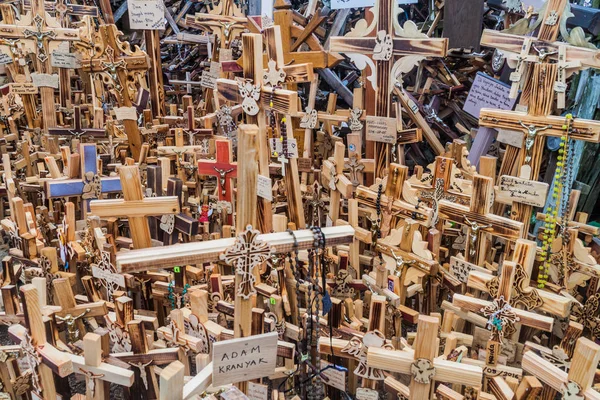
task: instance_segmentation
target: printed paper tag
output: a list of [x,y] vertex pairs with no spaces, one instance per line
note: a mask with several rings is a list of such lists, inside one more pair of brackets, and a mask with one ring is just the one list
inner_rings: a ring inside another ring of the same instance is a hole
[[481,108],[489,108],[505,110],[511,110],[517,99],[510,99],[510,86],[485,74],[478,72],[474,80],[464,105],[463,110],[475,117],[479,118]]
[[0,52],[0,65],[2,65],[9,64],[13,62],[13,60],[10,55]]
[[44,74],[32,73],[31,75],[34,87],[50,87],[55,89],[59,89],[59,74]]
[[131,120],[137,121],[137,112],[135,107],[119,107],[113,109],[116,119],[120,121]]
[[79,54],[74,53],[70,53],[52,52],[51,55],[51,66],[53,67],[74,69],[81,68],[81,60]]
[[130,28],[136,30],[164,30],[166,21],[164,5],[162,0],[128,0],[128,5]]
[[372,141],[381,142],[391,144],[395,144],[397,140],[396,120],[393,118],[371,116],[367,116],[366,121],[366,139]]
[[269,201],[273,201],[272,192],[272,180],[269,178],[262,175],[258,175],[257,180],[257,195]]

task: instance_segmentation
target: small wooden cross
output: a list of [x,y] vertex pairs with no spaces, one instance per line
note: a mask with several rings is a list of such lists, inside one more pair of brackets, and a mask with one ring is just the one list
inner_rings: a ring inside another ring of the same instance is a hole
[[95,138],[100,137],[106,137],[106,129],[86,128],[82,128],[82,119],[81,110],[80,106],[74,106],[73,124],[73,128],[51,128],[47,130],[50,135],[61,136],[70,136],[73,138],[79,139],[83,136],[90,136]]
[[231,146],[231,142],[228,140],[215,139],[216,153],[216,160],[198,160],[198,175],[205,175],[216,176],[218,179],[217,184],[219,201],[220,200],[226,201],[231,203],[232,201],[233,188],[231,179],[237,177],[237,164],[233,160],[233,156]]

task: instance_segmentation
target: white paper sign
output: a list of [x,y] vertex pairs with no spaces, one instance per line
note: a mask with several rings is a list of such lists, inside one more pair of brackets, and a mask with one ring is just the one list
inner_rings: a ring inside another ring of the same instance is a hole
[[81,68],[81,60],[79,54],[73,53],[51,52],[51,66],[53,67],[74,69]]
[[13,61],[10,55],[0,52],[0,65],[3,65],[12,63]]
[[265,334],[216,342],[213,345],[213,376],[212,383],[214,387],[238,382],[256,379],[271,375],[275,372],[277,357],[277,348],[278,332],[271,332]]
[[377,400],[379,399],[379,395],[377,391],[372,389],[366,388],[357,388],[356,391],[356,399],[359,400]]
[[166,23],[164,5],[162,0],[128,0],[128,6],[130,29],[149,30],[165,30],[165,21]]
[[31,74],[33,85],[36,87],[50,87],[55,89],[59,89],[59,74],[43,74],[33,73]]
[[463,110],[475,117],[479,118],[481,108],[489,108],[505,110],[511,110],[515,103],[516,99],[509,99],[510,90],[510,86],[485,74],[478,72],[470,90],[464,105]]
[[326,361],[321,360],[321,366],[322,374],[326,376],[329,379],[326,384],[339,390],[345,392],[346,390],[346,372],[342,371],[332,368],[324,369],[332,364]]
[[510,204],[514,202],[520,203],[537,207],[543,207],[545,203],[549,186],[547,183],[529,180],[512,176],[504,175],[500,177],[499,185],[496,187],[495,200],[503,204]]
[[200,83],[202,87],[213,89],[216,89],[217,79],[219,78],[221,70],[221,64],[218,62],[211,62],[210,69],[209,71],[203,70]]
[[262,175],[258,175],[257,180],[257,195],[269,201],[273,201],[272,194],[272,180],[269,178]]
[[132,120],[136,121],[137,119],[137,112],[135,107],[119,107],[113,109],[116,119],[120,121],[128,120]]
[[268,400],[268,386],[252,382],[248,382],[247,387],[247,397],[251,400]]

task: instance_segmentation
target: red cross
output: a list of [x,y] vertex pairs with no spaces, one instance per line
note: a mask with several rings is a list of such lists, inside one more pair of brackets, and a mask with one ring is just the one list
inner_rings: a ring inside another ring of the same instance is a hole
[[232,189],[231,178],[237,178],[237,163],[233,162],[231,142],[225,139],[215,139],[216,155],[216,160],[202,160],[198,161],[198,175],[208,175],[217,177],[219,200],[222,200],[232,202]]

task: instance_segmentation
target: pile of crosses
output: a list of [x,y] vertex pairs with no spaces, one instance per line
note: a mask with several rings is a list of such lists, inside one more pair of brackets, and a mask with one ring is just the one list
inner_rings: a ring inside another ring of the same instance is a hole
[[[550,0],[538,11],[529,10],[506,32],[484,29],[480,45],[503,52],[507,62],[457,51],[448,69],[448,38],[438,36],[443,7],[456,7],[455,0],[434,4],[428,26],[398,19],[402,12],[394,0],[380,0],[355,20],[349,9],[338,10],[333,18],[313,0],[296,11],[288,1],[275,0],[273,18],[250,15],[232,0],[210,5],[204,14],[190,1],[181,6],[175,18],[160,0],[130,0],[116,10],[105,0],[98,7],[63,1],[24,0],[21,4],[0,3],[0,59],[6,78],[0,89],[0,231],[2,262],[0,332],[0,399],[343,399],[600,399],[596,386],[600,332],[600,268],[588,247],[600,233],[577,208],[581,192],[572,189],[585,143],[600,143],[600,122],[569,113],[571,74],[600,66],[600,51],[566,27],[571,13],[567,0]],[[143,25],[143,48],[127,41],[116,25],[128,6],[131,26]],[[552,156],[556,161],[550,182],[538,181]],[[160,34],[154,21],[157,15],[170,25]],[[191,45],[182,55],[160,49]],[[322,78],[334,91],[323,100]],[[195,66],[180,79],[180,67],[191,63]],[[585,100],[586,108],[595,109],[599,100]],[[179,25],[204,34],[179,32]],[[342,80],[339,71],[353,72]]]

